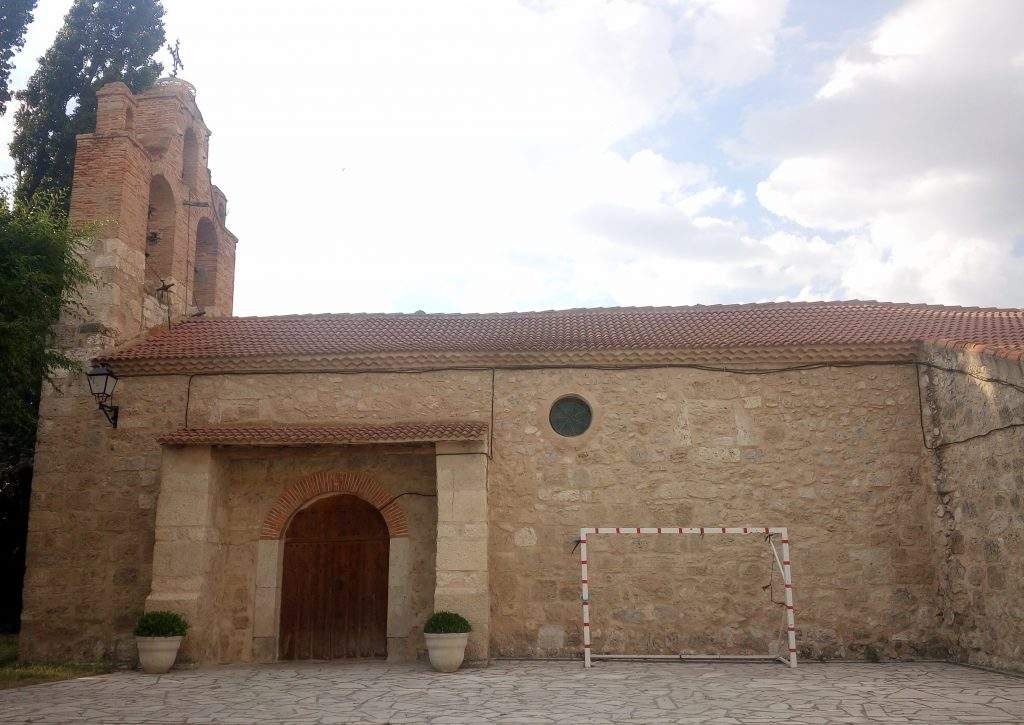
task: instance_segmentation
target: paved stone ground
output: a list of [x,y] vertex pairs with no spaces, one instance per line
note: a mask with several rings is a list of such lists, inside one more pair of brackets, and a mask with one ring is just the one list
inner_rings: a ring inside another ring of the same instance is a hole
[[803,664],[796,671],[774,664],[599,663],[588,673],[576,662],[504,662],[447,676],[434,673],[425,664],[389,665],[382,662],[321,662],[219,667],[154,676],[125,672],[0,692],[0,720],[7,722],[298,723],[470,723],[490,721],[517,723],[579,722],[782,723],[1024,723],[1024,679],[945,664]]

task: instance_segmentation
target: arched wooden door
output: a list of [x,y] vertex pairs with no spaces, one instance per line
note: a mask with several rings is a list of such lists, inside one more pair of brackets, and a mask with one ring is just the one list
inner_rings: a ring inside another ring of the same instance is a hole
[[389,532],[383,517],[374,506],[357,497],[343,494],[323,498],[295,514],[285,534],[280,629],[280,658],[285,659],[329,659],[333,658],[386,656]]

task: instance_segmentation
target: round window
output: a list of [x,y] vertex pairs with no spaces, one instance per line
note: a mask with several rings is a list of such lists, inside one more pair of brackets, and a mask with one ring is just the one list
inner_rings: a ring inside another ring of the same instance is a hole
[[578,396],[566,396],[555,401],[550,410],[549,421],[553,430],[561,436],[570,437],[578,436],[587,431],[592,422],[592,410],[588,403]]

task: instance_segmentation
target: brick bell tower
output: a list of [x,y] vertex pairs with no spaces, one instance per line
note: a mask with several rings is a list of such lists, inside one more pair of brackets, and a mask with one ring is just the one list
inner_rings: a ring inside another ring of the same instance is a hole
[[87,346],[107,349],[139,335],[154,326],[189,315],[224,316],[232,314],[236,237],[226,228],[226,196],[212,183],[207,163],[210,133],[196,104],[194,88],[183,79],[163,79],[146,92],[134,96],[123,83],[111,83],[99,89],[96,132],[78,136],[71,204],[71,222],[98,224],[98,242],[89,261],[99,282],[85,298],[88,320],[78,331],[107,338]]
[[[96,132],[78,136],[71,204],[71,222],[95,226],[96,240],[86,257],[97,282],[83,292],[83,309],[63,314],[58,324],[59,346],[84,364],[155,327],[193,315],[226,316],[232,313],[236,237],[225,227],[226,197],[212,182],[207,163],[209,131],[195,102],[195,88],[181,79],[164,79],[145,92],[134,96],[123,83],[110,83],[98,91]],[[134,657],[130,633],[150,588],[154,518],[159,485],[159,453],[152,450],[153,433],[129,418],[114,429],[98,410],[83,373],[58,374],[42,388],[33,478],[22,617],[21,656],[27,659],[106,659],[128,662]],[[121,405],[149,406],[147,387],[140,383],[136,390],[122,385],[118,392]],[[161,402],[171,416],[178,415],[180,391],[172,391],[171,399]],[[130,462],[113,463],[112,451]]]

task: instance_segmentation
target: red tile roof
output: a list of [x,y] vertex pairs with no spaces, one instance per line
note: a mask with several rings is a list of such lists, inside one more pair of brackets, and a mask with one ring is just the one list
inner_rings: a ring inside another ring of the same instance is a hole
[[160,443],[174,445],[290,445],[353,444],[452,441],[475,441],[484,439],[488,430],[488,424],[480,422],[450,421],[426,423],[402,423],[382,425],[254,427],[222,427],[178,429],[159,438]]
[[223,370],[331,370],[536,365],[581,363],[610,364],[673,362],[755,362],[804,360],[911,359],[919,342],[932,339],[984,345],[989,351],[1014,355],[1024,351],[1024,310],[847,301],[843,302],[778,303],[651,308],[614,308],[490,314],[335,314],[186,320],[169,329],[156,330],[143,340],[116,352],[107,360],[117,372],[207,372]]

